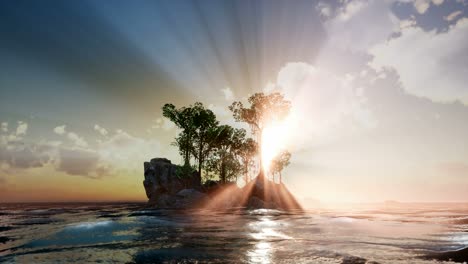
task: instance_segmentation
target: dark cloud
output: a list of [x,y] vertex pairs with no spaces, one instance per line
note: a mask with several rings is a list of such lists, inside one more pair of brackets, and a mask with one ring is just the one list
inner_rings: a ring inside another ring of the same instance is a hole
[[58,165],[57,169],[72,175],[84,176],[89,177],[95,177],[94,173],[98,168],[99,160],[99,156],[96,152],[87,150],[75,149],[67,149],[63,148],[59,150]]
[[5,145],[0,145],[0,162],[3,162],[9,165],[9,167],[16,169],[22,169],[42,167],[51,160],[50,152],[50,147],[48,146],[33,144],[26,144],[23,142],[9,142]]

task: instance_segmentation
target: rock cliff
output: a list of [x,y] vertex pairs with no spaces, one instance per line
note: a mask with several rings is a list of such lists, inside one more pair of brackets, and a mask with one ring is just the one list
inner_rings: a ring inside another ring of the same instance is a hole
[[200,174],[197,172],[189,173],[188,175],[181,170],[181,168],[174,164],[172,164],[170,160],[163,158],[155,158],[148,162],[144,162],[144,175],[145,179],[143,182],[146,194],[149,200],[149,204],[164,208],[184,208],[192,206],[198,201],[202,200],[206,195],[200,191],[202,190]]
[[179,166],[172,164],[170,160],[163,158],[156,158],[144,163],[144,173],[145,179],[143,183],[150,205],[159,208],[165,208],[182,209],[202,206],[211,209],[227,209],[235,207],[239,207],[252,209],[263,208],[290,210],[302,209],[300,205],[284,185],[275,183],[260,175],[240,189],[235,183],[221,184],[213,181],[209,181],[203,186],[198,172],[185,172]]

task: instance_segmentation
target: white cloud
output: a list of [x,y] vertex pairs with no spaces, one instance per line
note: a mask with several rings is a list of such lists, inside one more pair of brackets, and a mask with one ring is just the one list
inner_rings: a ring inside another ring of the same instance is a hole
[[[276,90],[284,94],[287,99],[291,100],[292,104],[291,114],[287,122],[288,130],[293,132],[287,140],[292,148],[302,148],[306,145],[312,145],[334,139],[342,131],[349,131],[358,128],[366,128],[371,122],[371,116],[361,107],[360,100],[360,96],[353,87],[354,76],[349,74],[341,76],[328,71],[303,62],[287,63],[278,73]],[[339,129],[345,125],[347,129]]]
[[465,84],[468,83],[468,66],[465,61],[468,57],[468,51],[465,44],[468,43],[468,19],[464,18],[459,20],[455,25],[451,26],[447,32],[438,33],[435,31],[425,31],[418,27],[411,27],[403,29],[400,36],[392,39],[387,42],[376,45],[370,49],[370,54],[374,56],[373,60],[370,62],[370,66],[377,70],[381,70],[385,67],[393,67],[398,73],[405,89],[411,94],[424,97],[429,98],[435,101],[444,102],[456,100],[460,100],[468,105],[468,89]]
[[58,126],[53,129],[54,133],[59,134],[57,135],[62,135],[66,133],[66,125],[61,125],[63,126]]
[[108,133],[108,131],[104,128],[100,126],[97,124],[95,124],[94,129],[100,133],[101,135],[106,136]]
[[413,4],[414,4],[414,7],[419,14],[424,14],[430,6],[430,0],[415,0]]
[[324,2],[319,2],[316,7],[317,11],[321,14],[320,15],[326,18],[330,17],[332,13],[332,9],[330,5],[328,3]]
[[440,5],[445,1],[443,0],[432,0],[432,3],[436,5]]
[[455,11],[448,15],[443,18],[447,21],[452,21],[456,19],[456,18],[462,14],[462,11],[458,10],[459,11]]
[[405,29],[405,28],[417,26],[415,25],[417,24],[415,19],[413,18],[405,20],[401,20],[399,25],[400,25],[399,31],[401,31],[401,29]]
[[121,170],[137,170],[141,169],[142,163],[143,161],[148,160],[157,156],[165,156],[162,150],[161,144],[158,140],[150,139],[144,139],[136,137],[122,130],[120,130],[98,145],[97,151],[103,161],[113,168]]
[[25,135],[27,132],[28,128],[28,124],[22,121],[18,121],[18,126],[16,130],[16,134],[17,136],[21,135]]
[[[49,165],[56,170],[64,172],[70,175],[82,176],[90,178],[99,178],[109,175],[116,175],[120,173],[126,173],[139,174],[142,167],[142,162],[155,157],[166,157],[174,160],[179,157],[176,148],[172,146],[166,146],[170,149],[163,148],[158,140],[152,139],[147,139],[136,137],[122,130],[118,130],[114,133],[110,133],[95,146],[90,146],[84,138],[73,132],[69,132],[65,131],[65,126],[60,126],[53,130],[65,136],[73,142],[73,146],[69,146],[63,145],[61,141],[52,141],[42,140],[34,144],[30,140],[26,141],[15,132],[9,135],[5,134],[0,135],[0,166],[1,170],[10,172],[16,170],[20,170],[43,167]],[[161,118],[157,123],[165,122]],[[18,122],[19,125],[24,125],[24,122]],[[20,128],[20,134],[23,135],[21,131],[26,129]]]
[[351,0],[342,7],[340,8],[336,18],[342,21],[346,21],[358,14],[360,11],[366,7],[368,3],[367,1],[359,0]]
[[88,147],[88,143],[81,137],[76,134],[77,133],[72,132],[68,132],[67,136],[72,142],[73,140],[74,145],[78,147],[84,148]]
[[[325,60],[338,53],[340,54],[344,52],[349,56],[351,52],[367,52],[368,48],[377,43],[384,41],[394,32],[395,28],[399,28],[399,20],[393,14],[391,10],[391,3],[387,1],[351,1],[340,9],[340,13],[335,17],[325,22],[325,27],[328,38],[319,55],[324,57]],[[364,24],[366,30],[362,30]]]
[[6,122],[2,122],[1,125],[1,130],[4,132],[8,132],[8,123]]
[[66,135],[67,138],[73,142],[74,147],[85,148],[89,147],[87,142],[84,138],[79,136],[79,135],[74,132],[67,132],[66,127],[66,125],[61,125],[63,126],[58,126],[53,129],[54,133],[58,134],[59,135]]
[[232,92],[231,88],[227,87],[223,89],[221,89],[222,94],[223,92],[224,98],[228,101],[230,101],[234,99],[233,90]]

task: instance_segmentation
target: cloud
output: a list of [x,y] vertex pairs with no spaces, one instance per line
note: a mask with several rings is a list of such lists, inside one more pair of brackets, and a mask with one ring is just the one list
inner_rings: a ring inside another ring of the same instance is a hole
[[25,169],[42,167],[50,161],[52,156],[52,151],[53,147],[47,143],[43,142],[37,144],[33,143],[26,143],[18,139],[16,137],[14,141],[8,140],[2,140],[0,147],[0,164],[6,165],[5,169]]
[[28,128],[28,124],[22,121],[18,121],[18,125],[16,130],[16,134],[17,136],[21,135],[25,135],[27,132]]
[[[177,157],[176,153],[169,153],[164,151],[159,141],[152,139],[145,139],[134,136],[122,130],[118,130],[112,134],[108,133],[104,140],[98,141],[97,146],[90,146],[84,138],[73,132],[67,132],[64,126],[60,126],[53,129],[57,133],[63,135],[73,142],[73,146],[64,146],[61,141],[51,141],[43,140],[35,143],[22,137],[16,136],[16,132],[12,134],[4,134],[0,135],[0,167],[2,171],[12,172],[12,171],[43,167],[49,165],[56,170],[71,175],[92,178],[100,178],[106,176],[116,175],[120,173],[138,173],[141,169],[142,162],[158,156],[173,158]],[[155,123],[163,123],[162,118]],[[97,127],[101,130],[103,127]]]
[[225,100],[230,101],[234,99],[233,90],[232,92],[231,88],[227,87],[223,89],[221,89],[221,91],[223,94],[225,98]]
[[374,56],[369,65],[379,71],[387,67],[392,67],[397,71],[401,79],[404,88],[408,92],[414,95],[425,97],[438,102],[445,102],[459,100],[468,105],[468,89],[465,87],[468,80],[466,60],[468,57],[468,51],[465,44],[468,43],[468,18],[461,19],[446,32],[426,31],[418,27],[410,27],[402,29],[400,36],[383,43],[376,45],[369,50],[370,54]]
[[427,11],[430,6],[430,0],[415,0],[413,4],[414,6],[414,7],[419,14],[423,14]]
[[[54,133],[58,134],[59,135],[66,135],[67,138],[73,142],[74,147],[85,148],[89,147],[88,146],[88,142],[85,139],[74,132],[67,132],[66,127],[66,125],[61,125],[63,126],[58,126],[53,129]],[[94,128],[96,129],[96,125]]]
[[100,133],[101,135],[106,136],[108,133],[108,131],[104,128],[96,124],[95,123],[94,129]]
[[279,72],[276,83],[273,90],[276,90],[284,94],[287,99],[291,100],[292,104],[291,114],[286,122],[291,135],[289,135],[286,144],[298,149],[334,139],[344,130],[338,128],[345,126],[348,132],[353,129],[365,129],[371,122],[371,118],[362,107],[360,96],[354,86],[352,81],[354,77],[350,75],[338,75],[324,69],[303,62],[287,63]]
[[462,14],[463,12],[459,10],[455,11],[444,17],[445,20],[448,21],[452,21],[454,20]]
[[6,132],[8,132],[8,123],[6,122],[2,122],[1,125],[1,131]]
[[84,148],[88,147],[88,143],[81,137],[76,134],[77,133],[72,132],[68,132],[67,137],[73,142],[75,146]]
[[102,173],[100,174],[97,173],[99,166],[99,156],[97,152],[91,150],[79,149],[69,149],[63,148],[59,150],[57,170],[65,172],[68,174],[96,178],[102,176]]
[[[353,15],[338,15],[324,22],[327,37],[325,45],[322,47],[314,64],[321,68],[325,68],[332,72],[345,74],[354,71],[359,70],[371,57],[368,53],[369,48],[388,39],[399,27],[399,21],[391,11],[391,4],[387,1],[368,1],[364,4],[358,1],[358,4],[347,3],[351,6],[356,5],[360,7],[349,8],[358,14]],[[347,12],[347,7],[342,7],[340,12]],[[365,24],[366,30],[361,29]],[[346,19],[341,18],[345,16]]]
[[122,130],[119,130],[107,139],[99,144],[97,151],[104,162],[117,169],[124,170],[131,170],[140,169],[142,161],[150,159],[157,155],[163,155],[161,145],[159,141],[151,139],[144,139],[136,137]]
[[66,133],[66,125],[61,125],[63,126],[58,126],[53,129],[54,133],[59,134],[57,135],[62,135]]
[[337,19],[341,20],[342,21],[346,21],[358,14],[358,13],[368,5],[368,1],[358,0],[352,0],[348,2],[345,5],[340,8],[337,15]]
[[319,2],[316,7],[316,9],[322,17],[328,18],[329,17],[332,15],[332,8],[328,3],[324,2]]

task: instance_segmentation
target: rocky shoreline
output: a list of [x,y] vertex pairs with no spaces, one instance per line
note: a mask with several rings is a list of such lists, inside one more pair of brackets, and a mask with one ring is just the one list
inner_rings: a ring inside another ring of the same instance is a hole
[[223,184],[212,181],[202,184],[199,173],[195,171],[191,173],[183,172],[179,166],[172,164],[170,160],[163,158],[155,158],[150,161],[144,163],[144,173],[145,179],[143,183],[150,207],[170,209],[189,209],[194,208],[223,209],[227,209],[235,207],[242,207],[252,209],[258,209],[263,208],[287,210],[295,210],[302,209],[300,205],[283,184],[278,184],[265,178],[262,174],[258,176],[240,189],[235,183],[229,183]]

